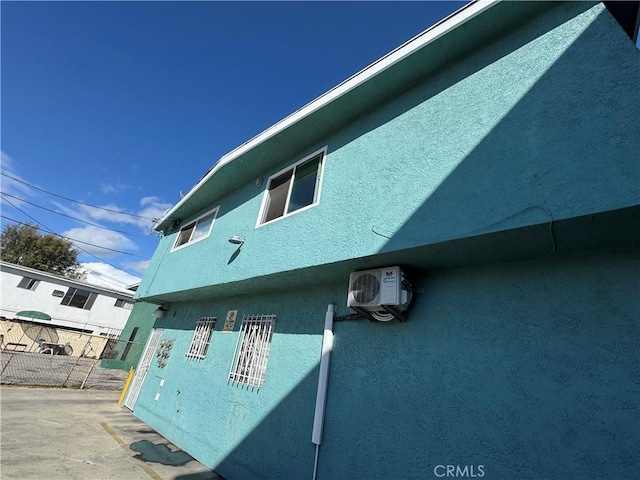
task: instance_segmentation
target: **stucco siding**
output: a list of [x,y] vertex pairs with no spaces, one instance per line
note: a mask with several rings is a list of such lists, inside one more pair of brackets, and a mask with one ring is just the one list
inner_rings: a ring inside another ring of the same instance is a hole
[[424,291],[417,299],[406,324],[391,323],[347,322],[336,326],[326,424],[319,479],[432,478],[436,465],[484,465],[485,478],[500,479],[525,478],[633,478],[640,462],[635,446],[640,441],[638,396],[640,355],[637,348],[639,339],[638,254],[590,256],[431,272],[418,282]]
[[[364,320],[336,322],[324,434],[317,479],[431,478],[436,465],[483,465],[486,478],[633,478],[640,460],[635,447],[640,442],[638,399],[640,372],[638,301],[640,255],[631,252],[603,253],[425,272],[412,278],[419,292],[405,322],[374,323]],[[338,316],[346,315],[346,283],[205,302],[174,305],[174,313],[157,325],[175,342],[167,368],[152,367],[133,413],[229,480],[308,478],[313,470],[314,452],[311,436],[324,313],[328,303],[336,303]],[[239,309],[239,318],[248,313],[275,313],[278,317],[264,387],[258,391],[226,383],[237,334],[220,331],[227,309]],[[206,360],[185,359],[196,318],[207,315],[219,317]]]
[[[51,316],[51,320],[43,323],[56,327],[68,327],[85,330],[98,334],[111,334],[118,333],[125,325],[132,310],[114,306],[118,299],[129,302],[134,302],[131,293],[120,293],[84,283],[77,282],[40,273],[31,269],[24,269],[4,263],[2,267],[0,284],[2,302],[0,306],[0,314],[8,319],[17,318],[17,314],[21,311],[41,311]],[[89,310],[61,304],[64,296],[70,288],[76,288],[94,293],[97,297]],[[33,289],[19,288],[19,284],[24,277],[37,280],[38,284]],[[52,295],[55,290],[62,292],[57,296]],[[22,320],[31,320],[27,317],[21,317]]]
[[[328,151],[319,206],[255,229],[266,181],[258,188],[254,178],[232,194],[212,202],[205,210],[221,205],[210,238],[170,253],[177,233],[169,233],[161,241],[138,292],[142,298],[189,290],[413,247],[634,206],[640,197],[640,167],[636,158],[640,147],[640,122],[636,112],[640,74],[639,53],[601,3],[587,10],[580,2],[566,2],[514,31],[478,48],[475,53],[453,61],[394,100],[376,107],[360,119],[262,174],[262,180],[326,144]],[[227,240],[235,234],[247,240],[238,255]]]
[[[156,328],[163,329],[162,339],[174,340],[167,366],[163,369],[153,362],[134,410],[134,414],[205,464],[216,467],[223,476],[230,478],[304,478],[315,452],[310,443],[317,378],[317,363],[319,359],[325,313],[328,305],[342,289],[329,286],[315,289],[228,298],[224,300],[173,305],[167,317],[156,322]],[[228,377],[242,317],[249,314],[273,314],[277,315],[264,386],[259,389],[228,383]],[[218,318],[205,360],[185,357],[193,335],[195,322],[203,316]],[[222,332],[227,311],[238,309],[238,317],[233,332]],[[283,408],[289,415],[273,415],[273,410]],[[166,380],[161,388],[160,379]]]

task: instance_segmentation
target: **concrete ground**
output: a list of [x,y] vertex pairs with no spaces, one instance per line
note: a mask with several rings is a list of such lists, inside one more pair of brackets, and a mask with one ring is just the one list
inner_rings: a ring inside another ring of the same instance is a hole
[[128,409],[116,405],[121,392],[91,389],[83,390],[2,386],[0,390],[0,477],[4,480],[86,480],[222,480],[216,474],[173,445],[131,414]]

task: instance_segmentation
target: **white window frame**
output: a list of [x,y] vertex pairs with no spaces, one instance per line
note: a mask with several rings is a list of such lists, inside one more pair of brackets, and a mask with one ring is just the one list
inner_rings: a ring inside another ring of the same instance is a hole
[[135,303],[128,300],[117,298],[114,305],[116,307],[123,308],[128,310],[132,310]]
[[[171,252],[181,249],[187,246],[192,245],[209,237],[216,219],[220,206],[217,206],[189,222],[183,227],[179,231],[174,242]],[[211,224],[206,234],[194,240],[192,240],[193,235],[196,230],[198,222],[204,218],[212,216]],[[193,227],[188,240],[181,245],[177,245],[181,238],[182,232],[193,225]]]
[[186,354],[187,358],[203,359],[205,358],[210,344],[212,335],[217,319],[216,317],[201,317],[196,323],[193,336],[188,350]]
[[263,387],[276,319],[276,315],[270,314],[268,315],[252,315],[244,316],[240,329],[229,374],[229,380],[233,382],[259,388]]
[[[274,223],[284,218],[291,216],[309,209],[318,205],[320,201],[323,177],[327,154],[327,145],[307,156],[302,159],[270,176],[265,183],[266,185],[260,209],[255,228]],[[316,189],[314,193],[314,201],[308,205],[289,213],[287,213],[295,180],[296,179],[292,176],[286,198],[283,215],[268,221],[263,221],[266,214],[269,196],[269,188],[272,180],[279,177],[289,171],[294,169],[298,166],[312,159],[321,154],[319,170],[316,180]]]

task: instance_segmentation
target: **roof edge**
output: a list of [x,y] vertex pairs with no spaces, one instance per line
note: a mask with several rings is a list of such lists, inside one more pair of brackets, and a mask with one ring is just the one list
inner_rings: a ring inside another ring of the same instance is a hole
[[474,0],[433,25],[337,85],[278,122],[221,157],[214,165],[189,191],[179,202],[166,212],[154,225],[154,230],[163,231],[163,226],[176,211],[180,209],[216,172],[237,158],[285,130],[292,125],[332,102],[429,44],[497,4],[503,0]]
[[90,290],[94,290],[132,299],[134,295],[133,291],[128,292],[123,290],[119,290],[69,278],[59,275],[16,264],[0,260],[0,270],[11,269],[54,280],[79,286],[84,287]]

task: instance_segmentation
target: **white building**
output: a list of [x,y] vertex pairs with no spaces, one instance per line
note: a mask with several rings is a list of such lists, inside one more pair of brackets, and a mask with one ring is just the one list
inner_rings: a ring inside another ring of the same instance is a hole
[[[127,321],[134,303],[133,298],[134,292],[128,293],[69,279],[22,266],[0,261],[1,282],[0,315],[5,320],[32,321],[56,327],[69,329],[93,335],[113,336],[119,334]],[[27,315],[17,315],[25,311],[33,311],[42,312],[50,316],[51,320],[34,319]]]

